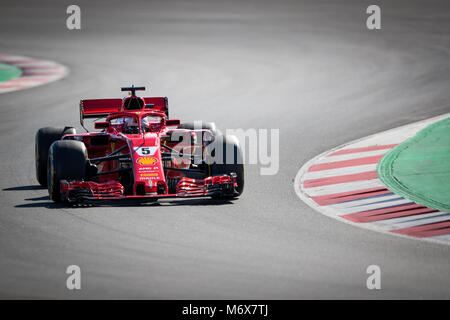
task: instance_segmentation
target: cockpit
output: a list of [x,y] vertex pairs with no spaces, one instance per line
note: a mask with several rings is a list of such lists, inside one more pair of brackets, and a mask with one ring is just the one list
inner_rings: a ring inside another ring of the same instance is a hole
[[128,115],[123,115],[110,119],[110,126],[120,132],[127,134],[138,134],[141,132],[159,132],[163,128],[164,122],[164,118],[160,116],[149,115],[141,118],[140,125],[139,122],[139,116],[130,114]]

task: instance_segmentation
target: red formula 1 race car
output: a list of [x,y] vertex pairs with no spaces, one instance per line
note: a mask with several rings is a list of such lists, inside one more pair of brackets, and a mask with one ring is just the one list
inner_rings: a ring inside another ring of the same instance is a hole
[[135,92],[145,87],[123,87],[121,91],[130,91],[130,95],[122,99],[93,99],[80,101],[80,122],[84,129],[84,118],[96,118],[95,127],[99,131],[77,134],[73,127],[57,128],[48,127],[37,130],[35,147],[37,179],[42,186],[47,186],[50,198],[56,202],[78,203],[91,200],[134,199],[153,201],[159,198],[178,197],[194,197],[233,198],[238,197],[244,190],[244,169],[242,152],[235,137],[223,135],[216,129],[214,123],[182,123],[178,120],[168,119],[168,103],[165,97],[138,97]]

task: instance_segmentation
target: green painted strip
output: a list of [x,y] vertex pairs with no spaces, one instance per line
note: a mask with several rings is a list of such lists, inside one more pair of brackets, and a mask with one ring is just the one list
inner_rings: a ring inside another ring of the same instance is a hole
[[378,164],[377,169],[380,180],[392,191],[404,197],[422,205],[442,211],[450,211],[450,118],[446,118],[427,127],[418,132],[415,136],[407,140],[389,151],[384,156]]
[[20,77],[21,73],[22,75],[22,70],[19,68],[13,65],[0,63],[0,82],[3,81]]

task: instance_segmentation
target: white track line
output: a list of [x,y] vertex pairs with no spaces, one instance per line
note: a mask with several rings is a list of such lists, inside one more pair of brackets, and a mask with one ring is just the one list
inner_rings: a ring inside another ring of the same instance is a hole
[[438,222],[449,220],[450,214],[441,212],[436,212],[432,213],[429,213],[425,215],[416,215],[405,217],[390,219],[389,221],[385,220],[377,221],[373,223],[380,226],[386,226],[390,228],[398,229],[407,228]]
[[350,214],[365,211],[380,209],[392,206],[397,206],[412,203],[410,200],[402,198],[400,200],[398,195],[395,199],[387,202],[373,204],[369,204],[363,205],[356,207],[349,207],[347,203],[347,205],[341,203],[341,204],[330,205],[330,208],[332,208],[338,211],[340,211],[341,215]]
[[320,164],[333,162],[349,160],[353,160],[355,159],[374,156],[383,155],[391,149],[383,149],[381,150],[371,151],[354,153],[341,155],[331,156],[324,157],[317,160],[314,164]]
[[331,185],[316,187],[309,188],[305,188],[303,192],[309,196],[309,197],[313,197],[327,195],[337,193],[348,192],[378,187],[386,187],[381,181],[377,179],[372,179],[374,180],[369,180],[353,182],[343,183]]
[[333,169],[318,171],[306,172],[304,178],[304,180],[316,179],[322,178],[333,177],[341,175],[346,175],[358,173],[363,172],[375,171],[377,166],[377,164],[370,164],[366,165],[356,166],[350,167],[346,167],[337,169]]

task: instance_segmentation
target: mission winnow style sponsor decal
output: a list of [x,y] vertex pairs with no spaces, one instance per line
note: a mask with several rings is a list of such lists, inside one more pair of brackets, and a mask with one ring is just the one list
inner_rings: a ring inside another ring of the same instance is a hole
[[418,132],[429,125],[450,116],[446,114],[438,117],[415,123],[367,137],[338,147],[324,153],[310,160],[299,171],[296,177],[294,187],[299,197],[316,210],[335,219],[373,230],[450,244],[450,213],[441,211],[421,205],[394,193],[379,179],[377,172],[377,165],[385,153],[401,143],[412,137]]
[[64,66],[53,61],[36,59],[28,57],[15,55],[0,54],[0,63],[17,67],[21,70],[20,76],[15,78],[0,82],[0,94],[13,91],[20,90],[45,84],[58,80],[64,77],[68,74],[68,69]]

